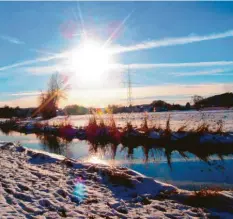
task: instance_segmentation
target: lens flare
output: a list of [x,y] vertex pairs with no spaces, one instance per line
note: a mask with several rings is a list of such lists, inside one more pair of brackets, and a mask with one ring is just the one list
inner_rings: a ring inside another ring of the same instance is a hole
[[76,32],[77,34],[78,27],[77,23],[72,20],[71,20],[64,22],[61,26],[61,33],[64,38],[69,39],[73,38],[75,34]]
[[81,202],[85,199],[87,194],[86,189],[86,185],[85,187],[84,181],[81,177],[77,177],[74,181],[75,183],[74,190],[73,194],[78,201]]

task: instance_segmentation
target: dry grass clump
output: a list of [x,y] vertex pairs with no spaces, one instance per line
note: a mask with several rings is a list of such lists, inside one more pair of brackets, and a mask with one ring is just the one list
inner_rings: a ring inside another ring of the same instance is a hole
[[194,195],[197,197],[211,197],[219,195],[219,192],[222,191],[220,188],[216,187],[215,188],[207,189],[202,189],[198,191],[194,191]]
[[210,125],[205,122],[203,122],[203,123],[199,125],[196,129],[196,130],[193,131],[197,133],[199,134],[202,134],[207,132],[211,132],[210,127]]
[[90,167],[89,167],[88,171],[93,172],[97,172],[104,176],[109,182],[116,185],[120,185],[132,188],[134,186],[131,179],[131,176],[123,171],[123,170],[118,171],[117,168],[102,167],[96,166],[92,166]]
[[166,126],[164,131],[165,135],[170,135],[172,131],[170,127],[170,118],[171,120],[170,113],[166,122]]
[[115,120],[113,116],[113,114],[110,115],[110,116],[108,128],[109,129],[109,133],[113,141],[114,139],[115,143],[120,143],[122,135],[122,134],[116,126],[116,124]]
[[223,128],[224,130],[224,124],[222,120],[217,121],[215,125],[218,127],[215,129],[214,130],[214,125],[208,124],[208,122],[204,120],[202,120],[200,124],[194,129],[189,130],[194,133],[201,134],[207,133],[218,134],[222,134],[224,133]]
[[177,132],[185,132],[187,130],[188,124],[183,124],[182,126],[178,128]]
[[145,113],[144,116],[143,122],[140,129],[142,131],[145,133],[148,133],[149,132],[148,119],[148,114]]
[[233,204],[231,199],[221,194],[221,189],[217,188],[213,188],[209,189],[203,189],[199,191],[196,191],[190,196],[184,200],[184,203],[191,206],[196,207],[212,208],[220,210],[220,211],[233,212]]
[[215,132],[215,133],[222,134],[225,132],[223,130],[224,124],[222,120],[219,120],[217,123],[218,126],[216,131]]
[[129,121],[127,121],[126,125],[123,129],[125,133],[127,131],[130,132],[134,130],[132,123]]
[[88,124],[85,129],[86,131],[86,133],[88,140],[93,141],[97,134],[97,131],[99,127],[97,123],[96,115],[94,114],[90,117],[89,118]]
[[118,143],[120,143],[121,137],[122,134],[116,126],[116,123],[114,118],[112,114],[110,114],[110,116],[109,121],[105,121],[100,115],[98,119],[99,121],[98,123],[97,120],[97,116],[98,115],[94,114],[89,118],[88,124],[85,129],[86,131],[87,139],[93,142],[97,141],[98,142],[104,142],[106,143],[112,141]]

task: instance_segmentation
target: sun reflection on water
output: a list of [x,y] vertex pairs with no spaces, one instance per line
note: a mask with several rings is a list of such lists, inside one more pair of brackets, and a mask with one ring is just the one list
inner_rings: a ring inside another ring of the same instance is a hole
[[97,155],[92,155],[90,156],[86,159],[87,160],[85,161],[93,164],[99,164],[110,165],[109,161],[103,159],[101,156]]

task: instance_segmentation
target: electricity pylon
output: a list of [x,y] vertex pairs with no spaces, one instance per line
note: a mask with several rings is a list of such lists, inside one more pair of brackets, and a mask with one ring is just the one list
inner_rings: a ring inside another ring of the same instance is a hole
[[128,69],[127,74],[128,78],[127,85],[128,83],[127,95],[127,99],[128,107],[131,107],[132,105],[132,87],[131,80],[130,69],[128,65]]

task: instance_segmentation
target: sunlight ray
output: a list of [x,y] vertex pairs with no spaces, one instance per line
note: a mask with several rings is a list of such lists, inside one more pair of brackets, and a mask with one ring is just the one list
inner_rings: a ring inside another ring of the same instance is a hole
[[113,37],[119,32],[123,25],[125,25],[127,21],[131,16],[133,14],[134,10],[132,10],[123,20],[118,26],[112,33],[108,39],[106,41],[103,46],[103,47],[107,47],[110,43],[111,44]]

